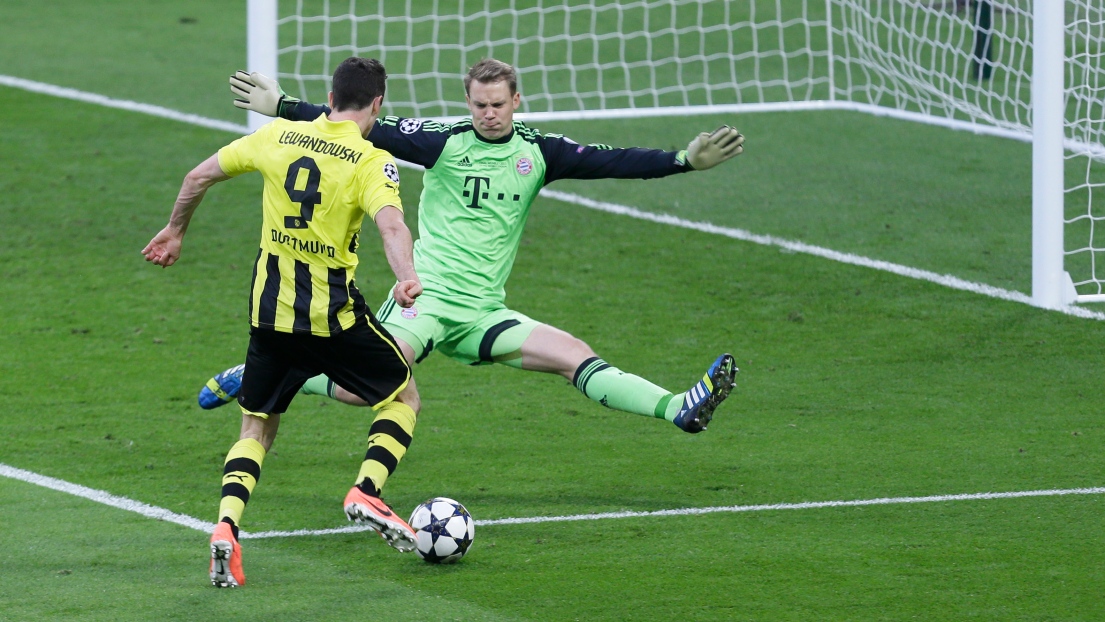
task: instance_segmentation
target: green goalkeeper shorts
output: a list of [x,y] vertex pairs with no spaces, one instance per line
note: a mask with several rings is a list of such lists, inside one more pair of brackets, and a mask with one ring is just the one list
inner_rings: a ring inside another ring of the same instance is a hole
[[415,362],[420,362],[434,350],[465,364],[475,365],[499,362],[516,367],[520,367],[520,346],[539,323],[525,315],[507,308],[500,302],[490,301],[482,308],[459,304],[426,290],[411,308],[402,308],[395,301],[390,291],[386,300],[380,306],[376,317],[393,336],[411,346],[415,354]]

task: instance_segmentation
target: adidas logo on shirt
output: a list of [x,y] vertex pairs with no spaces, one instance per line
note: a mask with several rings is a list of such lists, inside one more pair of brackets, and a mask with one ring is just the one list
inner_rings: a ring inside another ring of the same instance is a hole
[[471,167],[473,166],[471,162],[467,156],[465,156],[456,164],[460,167]]

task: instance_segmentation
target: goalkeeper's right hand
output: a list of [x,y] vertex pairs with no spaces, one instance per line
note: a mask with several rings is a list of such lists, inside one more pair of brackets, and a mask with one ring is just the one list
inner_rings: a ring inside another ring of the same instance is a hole
[[738,130],[727,125],[723,125],[712,133],[702,132],[692,140],[687,149],[687,161],[693,169],[700,171],[712,168],[724,161],[741,154],[743,150],[744,137]]
[[300,101],[287,96],[282,90],[276,80],[257,72],[249,73],[240,70],[228,78],[232,93],[237,96],[233,103],[236,107],[257,112],[270,117],[278,116],[282,106]]

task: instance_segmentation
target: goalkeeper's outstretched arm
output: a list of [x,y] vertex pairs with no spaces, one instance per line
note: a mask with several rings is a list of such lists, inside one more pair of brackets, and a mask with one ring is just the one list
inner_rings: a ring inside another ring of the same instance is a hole
[[711,133],[704,132],[695,137],[686,149],[678,151],[638,148],[615,148],[604,145],[582,145],[557,134],[537,135],[546,164],[545,184],[561,179],[599,179],[610,178],[633,179],[652,179],[690,171],[709,169],[742,153],[744,138],[735,128],[723,126]]
[[[743,153],[744,136],[735,128],[724,125],[712,132],[702,132],[689,143],[687,149],[675,154],[673,160],[666,159],[667,152],[634,149],[626,150],[593,149],[591,145],[583,148],[570,141],[544,141],[543,150],[552,170],[547,172],[546,183],[562,178],[590,179],[615,177],[624,178],[653,178],[689,170],[704,171]],[[258,72],[248,73],[238,70],[229,80],[235,106],[271,117],[277,116],[293,120],[309,120],[331,111],[328,107],[309,104],[286,94],[275,80]],[[420,159],[406,154],[395,154],[399,157],[421,163]],[[664,154],[658,161],[655,155]],[[394,153],[395,149],[383,146]]]

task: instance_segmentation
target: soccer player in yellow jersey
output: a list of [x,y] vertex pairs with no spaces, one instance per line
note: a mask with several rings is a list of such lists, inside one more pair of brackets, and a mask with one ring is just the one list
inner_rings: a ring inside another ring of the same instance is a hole
[[345,498],[344,509],[349,519],[367,523],[400,552],[414,550],[415,532],[379,498],[381,489],[410,444],[420,403],[409,367],[398,345],[369,309],[354,282],[358,240],[364,215],[373,219],[382,237],[385,254],[398,281],[393,298],[401,307],[410,307],[423,290],[413,265],[412,236],[404,223],[396,164],[391,156],[364,140],[379,114],[385,89],[386,69],[374,59],[348,58],[335,69],[329,111],[310,121],[276,120],[221,149],[186,175],[168,223],[143,250],[146,260],[166,268],[177,261],[190,219],[210,186],[243,173],[259,170],[264,178],[262,231],[249,300],[250,338],[238,399],[243,415],[240,439],[226,455],[218,522],[211,539],[210,579],[218,588],[244,585],[238,529],[244,508],[260,476],[261,464],[277,433],[280,417],[306,380],[323,372],[379,411],[369,430],[368,450],[353,487]]

